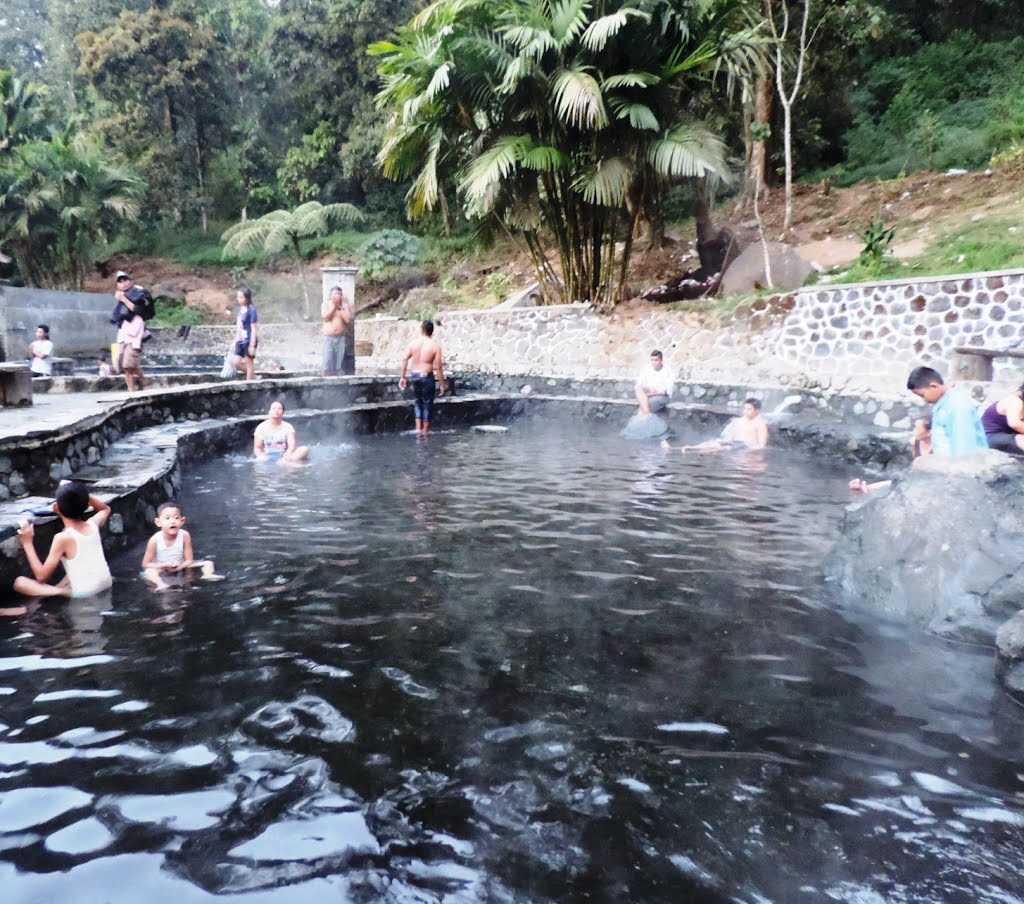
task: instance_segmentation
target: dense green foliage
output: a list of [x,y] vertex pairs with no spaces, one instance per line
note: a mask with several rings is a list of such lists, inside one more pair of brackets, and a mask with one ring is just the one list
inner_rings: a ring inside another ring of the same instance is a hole
[[[488,228],[512,228],[529,207],[553,230],[554,196],[584,215],[568,236],[591,260],[570,262],[570,295],[591,298],[595,281],[611,279],[615,245],[632,239],[634,222],[689,215],[693,188],[654,166],[638,167],[645,141],[682,127],[703,129],[705,151],[721,140],[715,162],[741,160],[754,137],[768,135],[768,182],[778,180],[783,130],[779,103],[772,105],[765,123],[753,121],[750,95],[728,94],[726,73],[739,45],[713,45],[742,28],[708,29],[713,44],[699,45],[707,16],[742,6],[760,37],[766,9],[798,17],[806,0],[703,0],[698,4],[675,0],[449,0],[426,13],[426,0],[4,0],[0,12],[0,211],[5,226],[0,252],[18,259],[21,280],[79,283],[88,257],[101,257],[114,231],[138,248],[170,233],[220,232],[216,227],[310,202],[356,204],[371,229],[407,228],[406,195],[421,232],[468,235],[464,211]],[[814,33],[804,83],[794,109],[793,146],[797,174],[840,183],[926,168],[977,167],[1024,144],[1024,0],[839,0],[812,6]],[[664,51],[676,39],[686,71],[666,80]],[[46,182],[78,166],[94,183],[90,189]],[[32,229],[50,238],[28,248],[26,199],[51,206],[33,211]],[[616,209],[614,226],[587,206],[600,196]],[[343,253],[355,253],[364,239],[344,234],[332,240]],[[216,257],[205,240],[189,239],[199,256]],[[373,43],[396,48],[382,59],[366,53]],[[386,178],[377,158],[383,144],[385,163],[397,181]],[[545,250],[558,247],[559,237],[544,233]],[[437,106],[448,99],[461,107],[442,114]],[[384,89],[385,110],[373,102]],[[20,253],[11,245],[20,228]],[[69,164],[71,152],[88,158]]]
[[[647,12],[624,2],[573,0],[437,0],[416,17],[396,43],[380,42],[371,51],[383,56],[384,87],[378,102],[391,116],[380,157],[385,173],[399,180],[413,179],[407,203],[412,219],[444,203],[446,194],[458,193],[463,214],[523,240],[532,258],[545,297],[605,303],[621,299],[636,225],[645,213],[658,216],[666,189],[673,180],[727,178],[726,148],[691,110],[696,94],[721,71],[734,81],[750,82],[763,41],[745,3],[719,0],[695,6],[662,0]],[[560,267],[553,269],[549,246]]]
[[994,154],[1024,139],[1024,37],[980,44],[974,35],[959,31],[942,43],[925,45],[911,55],[879,60],[853,92],[854,107],[859,111],[847,136],[848,158],[836,173],[838,182],[850,183],[866,177],[892,178],[898,174],[922,169],[977,168],[986,164]]

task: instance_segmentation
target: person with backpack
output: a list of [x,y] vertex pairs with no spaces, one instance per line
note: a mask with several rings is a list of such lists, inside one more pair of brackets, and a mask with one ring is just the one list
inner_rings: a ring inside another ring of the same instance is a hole
[[117,344],[118,370],[124,374],[128,392],[144,389],[144,375],[141,364],[142,354],[142,345],[147,333],[145,320],[153,315],[152,298],[146,290],[135,286],[132,277],[122,270],[116,274],[116,290],[114,294],[117,303],[111,317],[112,322],[118,325]]

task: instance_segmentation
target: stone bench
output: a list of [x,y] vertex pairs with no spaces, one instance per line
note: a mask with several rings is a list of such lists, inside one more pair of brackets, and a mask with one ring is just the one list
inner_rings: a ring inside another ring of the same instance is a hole
[[0,363],[0,407],[27,406],[32,404],[32,376],[28,365],[23,363]]
[[968,346],[958,346],[953,349],[953,356],[950,363],[950,379],[989,381],[993,380],[993,359],[1003,357],[1024,359],[1024,348],[1012,348],[999,350]]

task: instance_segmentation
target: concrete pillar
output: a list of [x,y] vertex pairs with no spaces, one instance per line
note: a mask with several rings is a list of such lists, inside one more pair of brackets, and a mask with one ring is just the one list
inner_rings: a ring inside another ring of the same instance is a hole
[[[350,266],[321,267],[322,285],[322,302],[327,300],[333,287],[340,286],[345,296],[356,308],[355,283],[358,268]],[[346,334],[346,348],[342,374],[355,374],[355,323],[354,318]]]

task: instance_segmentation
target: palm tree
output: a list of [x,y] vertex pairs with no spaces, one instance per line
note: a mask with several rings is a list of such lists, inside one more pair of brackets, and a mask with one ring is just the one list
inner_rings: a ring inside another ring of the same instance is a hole
[[0,158],[11,151],[15,146],[35,136],[40,131],[40,119],[39,106],[40,94],[38,89],[33,83],[27,83],[16,77],[12,71],[0,69]]
[[[407,197],[409,216],[418,216],[439,202],[443,173],[453,173],[467,216],[494,223],[525,243],[533,259],[545,296],[604,303],[622,300],[637,221],[660,206],[665,188],[674,180],[727,178],[725,145],[686,110],[695,85],[710,80],[745,81],[758,66],[763,42],[746,0],[710,0],[697,4],[675,0],[434,0],[400,33],[397,43],[374,44],[384,82],[377,103],[392,116],[378,159],[388,177],[414,180]],[[552,243],[557,251],[560,280],[546,250]]]
[[313,316],[300,244],[302,238],[325,235],[335,225],[362,220],[364,215],[353,205],[345,203],[322,204],[316,201],[309,201],[292,210],[275,210],[255,220],[244,220],[227,229],[221,236],[224,257],[244,253],[260,246],[267,255],[277,254],[289,247],[298,264],[307,318]]
[[23,280],[30,286],[82,289],[91,264],[95,244],[104,242],[121,224],[137,219],[142,185],[131,173],[109,164],[103,153],[69,131],[53,132],[48,140],[28,141],[0,158],[0,246],[13,257]]

